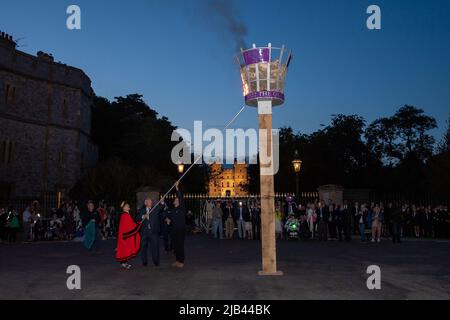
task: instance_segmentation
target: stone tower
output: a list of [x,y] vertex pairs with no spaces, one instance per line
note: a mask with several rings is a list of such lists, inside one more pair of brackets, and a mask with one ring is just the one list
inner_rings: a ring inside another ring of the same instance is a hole
[[62,194],[70,189],[89,167],[95,165],[97,158],[97,148],[91,140],[91,110],[93,102],[93,92],[90,79],[82,70],[55,61],[52,55],[39,51],[36,56],[19,51],[12,37],[0,32],[0,198],[27,198],[40,197],[46,194]]

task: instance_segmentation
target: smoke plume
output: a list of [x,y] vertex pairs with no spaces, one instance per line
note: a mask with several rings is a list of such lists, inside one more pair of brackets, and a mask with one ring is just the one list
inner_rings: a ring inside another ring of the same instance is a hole
[[220,27],[224,29],[219,32],[224,32],[233,39],[235,46],[235,50],[238,51],[242,48],[246,48],[245,42],[245,38],[247,35],[247,28],[244,22],[240,20],[236,9],[234,0],[206,0],[206,5],[207,13],[210,14],[212,19],[216,20],[220,23]]

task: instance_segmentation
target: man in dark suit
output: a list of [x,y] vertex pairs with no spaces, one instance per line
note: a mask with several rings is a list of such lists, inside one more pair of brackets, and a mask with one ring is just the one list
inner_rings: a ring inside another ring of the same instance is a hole
[[432,236],[432,212],[431,207],[428,207],[424,214],[423,219],[424,229],[424,233],[425,237],[429,237],[428,238]]
[[252,204],[251,209],[250,207],[252,220],[253,234],[253,239],[258,240],[260,240],[261,230],[261,210],[259,204]]
[[168,216],[167,221],[173,225],[172,236],[173,242],[173,246],[176,260],[172,266],[179,268],[183,268],[185,260],[185,250],[184,246],[186,226],[186,210],[184,198],[182,193],[179,188],[179,184],[177,181],[176,186],[177,197],[174,200],[173,207],[170,211]]
[[339,214],[338,227],[339,237],[339,241],[342,241],[342,232],[343,232],[345,239],[346,243],[351,241],[351,214],[348,205],[348,203],[345,199],[344,204],[340,209]]
[[141,232],[140,230],[141,238],[141,257],[143,266],[148,266],[148,247],[150,246],[152,255],[152,259],[155,266],[159,266],[160,261],[159,246],[159,236],[161,228],[160,212],[165,201],[161,201],[161,205],[159,205],[155,208],[153,208],[153,200],[149,197],[145,199],[144,206],[140,209],[136,218],[137,222],[142,221]]
[[353,230],[353,233],[357,234],[359,231],[359,222],[357,218],[358,213],[359,215],[360,209],[359,202],[355,202],[352,207],[350,211],[351,217],[351,222]]
[[401,228],[403,221],[402,209],[398,206],[394,206],[391,208],[390,217],[391,222],[392,226],[392,237],[393,243],[401,243],[402,228]]
[[248,210],[246,206],[244,206],[242,202],[239,202],[237,207],[235,208],[234,213],[234,218],[237,224],[238,230],[238,235],[240,239],[244,239],[246,234],[245,227],[245,221],[249,221],[249,214]]
[[319,202],[317,210],[317,215],[318,235],[319,241],[327,241],[328,239],[328,227],[329,213],[328,208],[323,202]]

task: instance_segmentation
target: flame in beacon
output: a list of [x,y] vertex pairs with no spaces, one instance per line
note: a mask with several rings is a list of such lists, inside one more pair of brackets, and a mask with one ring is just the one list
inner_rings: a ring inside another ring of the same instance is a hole
[[244,77],[241,73],[242,84],[243,84],[242,88],[243,92],[243,96],[244,96],[248,95],[249,91],[249,87],[248,86],[247,81],[245,81]]

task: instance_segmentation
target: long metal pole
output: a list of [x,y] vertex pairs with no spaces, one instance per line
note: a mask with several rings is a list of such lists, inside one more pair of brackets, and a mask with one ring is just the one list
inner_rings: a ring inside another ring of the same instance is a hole
[[[162,201],[173,189],[176,185],[178,183],[183,179],[192,168],[203,156],[203,154],[200,154],[197,158],[188,168],[180,177],[170,188],[164,195],[164,196],[160,198],[158,202],[154,205],[150,211],[150,214]],[[242,112],[245,108],[246,106],[244,105],[232,119],[225,125],[224,130],[226,130],[235,120]]]

